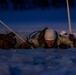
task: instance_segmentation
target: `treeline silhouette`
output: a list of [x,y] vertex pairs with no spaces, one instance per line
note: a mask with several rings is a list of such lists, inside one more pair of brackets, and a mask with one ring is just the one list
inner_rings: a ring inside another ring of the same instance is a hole
[[[0,9],[7,10],[8,10],[9,6],[9,3],[11,3],[13,7],[14,10],[19,10],[17,9],[22,10],[30,9],[37,8],[42,8],[43,9],[52,7],[59,8],[67,6],[66,5],[66,0],[0,0]],[[71,7],[75,7],[76,1],[76,0],[69,0],[69,4]]]

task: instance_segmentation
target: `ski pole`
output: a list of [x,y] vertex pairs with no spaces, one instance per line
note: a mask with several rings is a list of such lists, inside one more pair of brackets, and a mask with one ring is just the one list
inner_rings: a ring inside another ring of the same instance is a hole
[[2,21],[0,19],[0,23],[6,27],[6,28],[12,32],[20,39],[24,42],[26,41],[22,38],[16,33],[8,26]]
[[67,5],[67,9],[68,19],[69,29],[69,33],[72,33],[71,21],[70,17],[70,13],[69,4],[68,0],[66,0]]

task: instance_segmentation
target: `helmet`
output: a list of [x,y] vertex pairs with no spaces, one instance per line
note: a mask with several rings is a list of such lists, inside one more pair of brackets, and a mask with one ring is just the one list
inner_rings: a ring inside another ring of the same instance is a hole
[[56,34],[54,30],[50,28],[51,29],[47,29],[44,36],[45,40],[55,40],[56,38]]

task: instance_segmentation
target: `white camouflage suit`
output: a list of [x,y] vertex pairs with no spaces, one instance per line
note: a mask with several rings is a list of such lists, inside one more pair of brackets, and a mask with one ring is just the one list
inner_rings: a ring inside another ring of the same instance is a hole
[[64,44],[71,47],[71,48],[75,47],[73,45],[73,41],[70,41],[68,37],[58,35],[57,46],[58,46],[63,43]]

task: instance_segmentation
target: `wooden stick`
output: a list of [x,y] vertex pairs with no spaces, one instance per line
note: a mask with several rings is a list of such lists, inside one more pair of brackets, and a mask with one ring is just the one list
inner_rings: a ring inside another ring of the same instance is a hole
[[16,33],[8,26],[2,21],[0,19],[0,23],[6,27],[6,28],[12,32],[20,39],[24,42],[27,42]]

